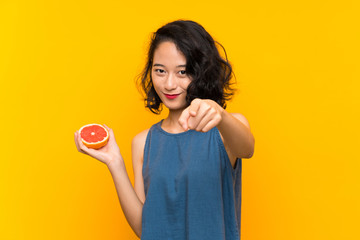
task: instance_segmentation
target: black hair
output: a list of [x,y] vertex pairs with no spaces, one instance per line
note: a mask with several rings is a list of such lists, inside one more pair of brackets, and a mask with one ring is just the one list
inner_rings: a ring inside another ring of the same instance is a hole
[[[223,46],[214,40],[208,32],[199,24],[193,21],[178,20],[169,23],[158,29],[152,36],[147,57],[147,62],[143,71],[139,77],[141,88],[145,93],[145,97],[144,101],[147,108],[154,113],[159,114],[162,109],[162,102],[154,88],[151,75],[154,53],[159,44],[163,42],[169,41],[174,43],[178,49],[186,57],[186,73],[190,76],[192,80],[187,89],[187,94],[186,99],[188,106],[194,98],[206,99],[210,99],[216,102],[225,109],[226,107],[226,101],[230,100],[234,93],[235,89],[233,89],[231,80],[233,75],[232,68],[227,58],[226,52]],[[222,48],[225,54],[225,60],[221,57],[217,48],[216,44]]]

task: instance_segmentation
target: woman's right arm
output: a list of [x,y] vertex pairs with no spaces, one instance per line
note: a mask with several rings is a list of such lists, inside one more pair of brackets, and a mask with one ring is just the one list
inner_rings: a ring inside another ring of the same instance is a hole
[[140,239],[141,235],[142,209],[145,198],[144,193],[138,193],[141,188],[143,192],[143,181],[139,182],[142,178],[142,172],[140,177],[139,174],[139,169],[142,168],[142,153],[144,148],[146,136],[143,132],[134,137],[132,144],[132,152],[135,181],[135,191],[128,176],[124,162],[119,149],[116,143],[113,131],[105,125],[105,126],[109,131],[110,136],[108,144],[98,150],[87,148],[81,141],[79,134],[75,132],[75,141],[79,152],[89,155],[97,159],[106,164],[112,176],[114,182],[121,207],[129,224],[135,233]]
[[134,137],[132,143],[132,159],[134,175],[134,189],[132,186],[126,171],[124,162],[121,158],[121,161],[115,161],[107,165],[110,171],[114,181],[120,203],[125,216],[129,224],[132,228],[135,233],[139,238],[141,237],[142,221],[142,208],[145,201],[144,187],[143,182],[142,172],[143,160],[143,155],[145,142],[148,130],[145,130]]

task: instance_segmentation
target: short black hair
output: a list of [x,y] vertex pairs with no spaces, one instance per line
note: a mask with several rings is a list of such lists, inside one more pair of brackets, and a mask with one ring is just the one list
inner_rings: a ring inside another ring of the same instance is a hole
[[[154,88],[151,75],[154,53],[160,43],[168,41],[173,42],[186,59],[186,71],[192,80],[187,89],[187,94],[186,99],[188,106],[194,98],[206,99],[210,99],[216,102],[225,109],[226,107],[226,101],[230,100],[236,90],[231,86],[235,83],[232,82],[233,73],[231,65],[228,60],[224,47],[213,39],[209,33],[199,24],[193,21],[183,20],[178,20],[166,24],[153,33],[150,44],[147,56],[147,62],[144,69],[139,77],[139,84],[145,93],[145,97],[144,101],[147,108],[154,113],[159,114],[162,109],[162,102]],[[225,54],[225,60],[221,57],[217,48],[216,44],[222,48]]]

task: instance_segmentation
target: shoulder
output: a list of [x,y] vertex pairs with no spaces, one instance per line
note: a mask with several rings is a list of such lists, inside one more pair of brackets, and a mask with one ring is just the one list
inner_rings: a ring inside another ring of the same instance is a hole
[[146,139],[147,136],[150,129],[146,129],[136,135],[132,140],[132,149],[136,151],[137,152],[142,149],[143,150],[145,145]]
[[132,158],[133,166],[138,166],[138,164],[140,164],[139,166],[142,166],[144,149],[147,135],[149,131],[149,129],[147,129],[137,134],[132,140],[131,148],[132,152]]

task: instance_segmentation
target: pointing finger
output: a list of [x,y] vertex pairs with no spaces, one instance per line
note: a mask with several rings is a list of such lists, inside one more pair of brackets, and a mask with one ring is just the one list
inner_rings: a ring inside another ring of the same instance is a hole
[[191,107],[187,107],[182,113],[181,116],[180,116],[178,121],[185,131],[189,130],[188,129],[188,121],[191,115],[190,114],[189,108]]
[[193,100],[190,105],[190,110],[189,110],[192,117],[195,117],[197,114],[200,107],[201,101],[202,100],[197,98]]

